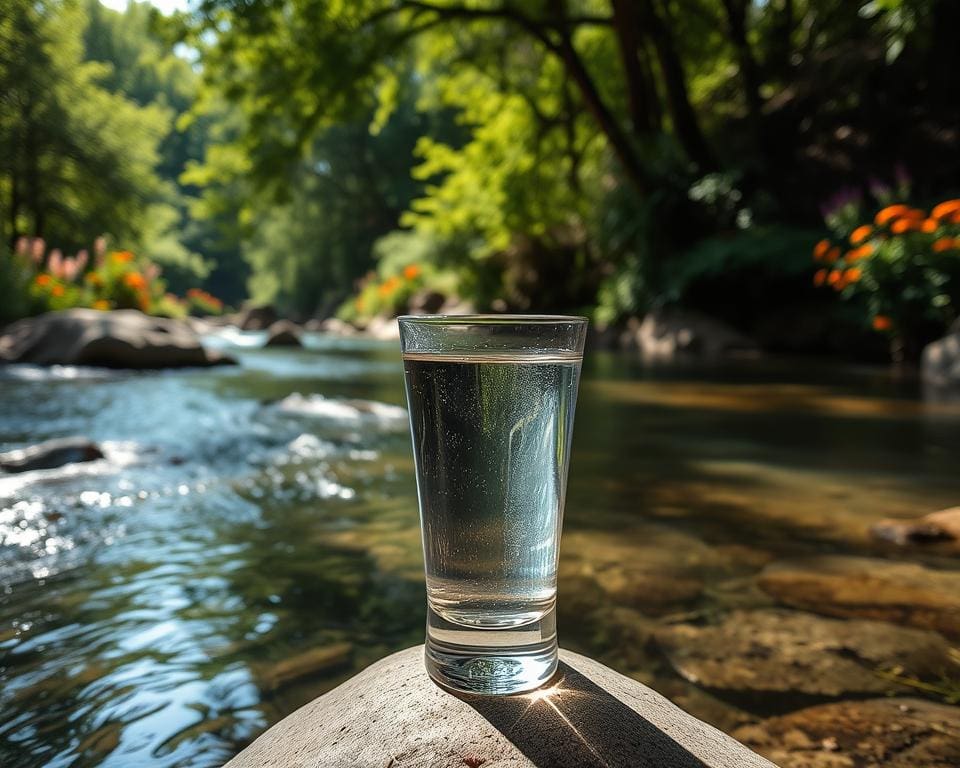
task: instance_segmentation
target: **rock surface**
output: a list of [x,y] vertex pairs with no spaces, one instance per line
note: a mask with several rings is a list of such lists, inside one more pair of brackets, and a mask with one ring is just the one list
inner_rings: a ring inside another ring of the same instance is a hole
[[955,387],[960,386],[960,327],[955,327],[950,334],[927,345],[922,352],[921,373],[924,382],[937,387]]
[[266,330],[280,318],[275,308],[269,305],[246,307],[236,314],[233,319],[235,324],[243,331],[257,331]]
[[24,448],[0,453],[0,470],[11,473],[57,468],[67,464],[93,461],[105,457],[100,448],[90,440],[80,437],[69,437],[50,440]]
[[423,667],[422,645],[387,657],[278,723],[227,764],[231,768],[287,768],[313,766],[349,766],[458,768],[484,766],[500,768],[589,768],[595,766],[642,768],[773,768],[770,763],[719,731],[691,717],[657,693],[587,658],[561,651],[562,666],[551,686],[530,695],[503,697],[459,696],[445,691],[429,680]]
[[321,646],[282,660],[271,665],[263,665],[258,676],[267,688],[275,690],[345,666],[352,660],[353,646],[348,643],[336,643],[329,646]]
[[278,320],[271,324],[267,330],[268,336],[264,346],[269,347],[298,347],[302,346],[301,335],[301,330],[297,325],[287,320]]
[[717,320],[693,311],[669,308],[653,310],[641,320],[634,318],[628,324],[620,339],[621,347],[638,349],[644,358],[657,361],[695,360],[702,359],[712,360],[732,356],[757,356],[760,350],[753,341]]
[[875,538],[902,546],[938,544],[952,550],[960,551],[960,507],[954,507],[926,515],[920,518],[904,520],[896,519],[888,519],[882,520],[871,527],[871,533]]
[[910,691],[877,673],[881,670],[897,669],[899,673],[919,679],[937,679],[952,667],[949,644],[936,632],[893,626],[877,621],[827,619],[804,613],[781,610],[744,610],[731,612],[720,624],[709,626],[676,625],[658,629],[654,637],[680,676],[715,693],[733,698],[740,704],[759,704],[768,709],[793,705],[803,697],[832,698],[848,695],[861,696]]
[[837,556],[822,556],[774,563],[764,568],[759,577],[759,584],[763,590],[786,605],[832,616],[869,618],[940,631],[948,636],[960,637],[960,571],[935,570],[916,564],[870,558]]
[[0,361],[28,363],[43,365],[86,365],[116,368],[145,369],[211,365],[235,362],[229,358],[204,348],[188,322],[150,316],[135,310],[120,310],[105,312],[89,309],[70,309],[21,320],[8,326],[0,340]]
[[912,698],[890,698],[861,701],[849,701],[812,707],[734,730],[734,735],[784,768],[952,768],[960,765],[960,708]]
[[407,311],[411,314],[434,314],[438,313],[447,301],[446,296],[440,292],[425,289],[414,294],[410,299],[407,306]]

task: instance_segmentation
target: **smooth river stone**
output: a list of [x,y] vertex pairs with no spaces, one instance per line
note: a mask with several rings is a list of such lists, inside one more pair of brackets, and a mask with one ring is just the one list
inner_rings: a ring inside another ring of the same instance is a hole
[[876,673],[880,670],[899,669],[899,674],[923,680],[938,680],[955,666],[950,657],[950,646],[939,633],[894,626],[878,621],[830,619],[793,611],[777,610],[732,611],[720,624],[709,626],[678,625],[659,628],[655,633],[656,641],[680,676],[720,696],[733,698],[740,705],[756,704],[768,710],[794,706],[800,698],[826,699],[847,696],[872,696],[895,692],[906,693],[909,689]]
[[784,768],[957,768],[960,764],[960,708],[912,698],[888,698],[871,700],[839,702],[812,707],[736,729],[734,735]]
[[935,545],[938,550],[947,550],[960,552],[960,507],[953,507],[913,519],[884,519],[870,527],[871,534],[877,539],[894,543],[901,546],[918,545],[928,546]]
[[561,651],[561,669],[551,685],[532,694],[494,697],[454,695],[431,682],[424,669],[422,645],[389,656],[279,722],[227,764],[231,768],[301,768],[331,766],[464,768],[530,768],[534,766],[558,768],[776,768],[724,733],[688,715],[659,694],[597,662],[571,652]]
[[960,637],[960,571],[935,570],[917,564],[870,558],[835,556],[822,556],[777,562],[766,567],[757,578],[761,588],[783,604],[831,616],[868,618],[939,631],[951,637]]

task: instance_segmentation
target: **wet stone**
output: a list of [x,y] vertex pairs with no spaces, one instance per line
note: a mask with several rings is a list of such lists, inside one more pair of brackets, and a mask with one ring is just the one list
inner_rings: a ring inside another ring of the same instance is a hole
[[947,550],[960,552],[960,507],[954,507],[926,515],[919,518],[902,520],[898,519],[884,519],[873,525],[869,531],[874,538],[901,546],[936,546],[938,550]]
[[353,647],[350,643],[344,642],[312,649],[277,662],[262,669],[260,677],[266,689],[279,689],[319,675],[328,673],[343,668],[352,661]]
[[936,630],[951,637],[960,637],[960,571],[936,570],[916,564],[871,558],[836,556],[822,556],[772,563],[761,572],[758,582],[762,589],[783,604],[832,616],[869,618],[903,625]]
[[617,534],[581,531],[572,531],[564,534],[560,571],[561,578],[588,577],[594,580],[608,598],[614,603],[641,610],[650,615],[662,615],[698,599],[703,590],[705,576],[720,576],[730,566],[730,558],[696,538],[658,525],[645,525]]
[[783,768],[956,768],[960,763],[960,708],[912,698],[889,698],[832,703],[808,708],[736,729],[733,735]]
[[882,671],[896,670],[898,675],[920,680],[938,680],[956,668],[950,657],[950,646],[939,633],[893,626],[878,621],[830,619],[788,610],[738,610],[727,615],[721,623],[710,626],[677,625],[658,629],[654,638],[676,671],[685,679],[742,706],[757,706],[768,711],[853,695],[859,697],[910,691]]
[[102,450],[90,440],[80,437],[70,437],[50,440],[24,448],[0,453],[0,471],[12,473],[57,468],[67,464],[93,461],[104,458]]

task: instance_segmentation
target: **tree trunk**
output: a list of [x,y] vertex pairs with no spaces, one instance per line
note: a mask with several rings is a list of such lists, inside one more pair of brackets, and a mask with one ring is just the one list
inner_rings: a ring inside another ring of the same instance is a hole
[[642,48],[636,4],[631,0],[611,0],[613,28],[617,38],[620,57],[627,92],[628,108],[634,131],[638,134],[647,134],[659,130],[661,119],[657,95],[646,70],[646,51]]
[[551,50],[562,60],[567,71],[577,86],[588,110],[607,139],[628,180],[641,195],[649,191],[645,171],[628,137],[603,100],[584,63],[574,47],[565,21],[566,13],[563,0],[553,0],[550,7],[556,18],[558,28],[560,32],[558,41],[551,46]]
[[742,0],[723,0],[723,5],[726,12],[729,36],[736,53],[749,119],[759,137],[762,105],[762,99],[760,93],[761,80],[758,66],[748,42],[746,28],[746,3]]
[[656,53],[664,83],[667,103],[674,130],[678,140],[690,159],[697,165],[700,172],[709,172],[717,169],[718,165],[713,153],[706,141],[690,101],[683,64],[676,50],[670,29],[657,7],[656,0],[642,0],[639,4],[641,24]]

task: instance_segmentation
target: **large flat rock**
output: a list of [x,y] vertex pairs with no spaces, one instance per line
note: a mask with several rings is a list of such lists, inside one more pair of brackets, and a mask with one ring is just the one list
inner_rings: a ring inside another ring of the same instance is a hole
[[689,715],[652,690],[586,657],[562,650],[560,670],[551,685],[534,693],[507,697],[459,696],[440,688],[429,679],[423,665],[423,647],[419,646],[391,655],[279,722],[227,764],[231,768],[311,768],[318,766],[469,768],[587,768],[594,766],[641,768],[776,768],[724,733]]

